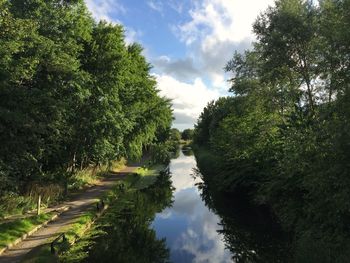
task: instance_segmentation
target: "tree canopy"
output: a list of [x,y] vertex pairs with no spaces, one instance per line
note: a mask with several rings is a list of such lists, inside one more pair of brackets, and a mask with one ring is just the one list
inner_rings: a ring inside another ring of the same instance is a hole
[[194,130],[192,129],[186,129],[181,133],[181,137],[182,139],[187,141],[188,140],[192,140],[193,138]]
[[220,99],[207,105],[197,122],[194,134],[194,142],[201,147],[206,147],[215,157],[216,162],[215,185],[223,192],[235,192],[244,193],[254,204],[267,205],[272,210],[286,231],[292,235],[295,261],[319,262],[320,257],[329,262],[345,262],[348,257],[350,234],[347,224],[349,213],[350,184],[349,173],[350,154],[348,145],[350,140],[349,60],[350,50],[349,20],[350,8],[349,1],[322,0],[316,5],[313,1],[291,0],[277,0],[276,4],[258,17],[253,28],[257,38],[252,50],[234,54],[227,64],[226,69],[232,76],[230,90],[235,96]]
[[121,157],[139,158],[145,148],[151,145],[165,143],[157,138],[162,130],[167,139],[172,120],[172,112],[169,100],[160,96],[156,87],[156,82],[150,73],[151,66],[142,54],[142,47],[138,44],[126,44],[122,26],[104,22],[95,22],[88,11],[83,0],[66,1],[56,0],[30,0],[26,1],[8,0],[0,0],[0,143],[0,194],[10,191],[23,192],[28,183],[33,181],[62,180],[79,168],[107,163]]

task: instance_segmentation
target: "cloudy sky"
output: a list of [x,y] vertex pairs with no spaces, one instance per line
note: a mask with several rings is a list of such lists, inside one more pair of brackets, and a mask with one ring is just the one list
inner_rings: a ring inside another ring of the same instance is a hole
[[152,72],[156,78],[162,95],[172,99],[175,118],[174,127],[182,130],[193,126],[204,106],[210,101],[226,95],[228,89],[227,76],[223,69],[226,63],[232,56],[235,50],[241,51],[249,49],[254,38],[252,33],[251,26],[257,16],[269,6],[273,4],[274,0],[85,0],[93,15],[97,20],[101,19],[124,25],[128,42],[139,42],[145,49],[144,53],[150,63],[154,66]]

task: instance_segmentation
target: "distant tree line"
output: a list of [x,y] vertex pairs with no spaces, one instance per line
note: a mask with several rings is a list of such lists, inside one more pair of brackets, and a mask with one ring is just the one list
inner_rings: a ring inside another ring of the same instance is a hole
[[193,138],[194,130],[192,129],[184,129],[182,132],[180,131],[176,128],[172,128],[170,134],[171,141],[174,141],[179,143],[182,140],[192,140]]
[[320,0],[316,5],[313,1],[291,0],[277,0],[275,5],[259,16],[253,27],[257,39],[252,50],[240,54],[236,52],[225,68],[232,74],[230,91],[235,95],[209,103],[200,116],[195,128],[194,141],[196,145],[206,149],[210,153],[204,170],[215,170],[213,180],[219,191],[230,193],[239,192],[243,194],[254,204],[267,205],[275,215],[285,231],[291,234],[294,254],[296,262],[347,262],[350,257],[350,231],[349,227],[350,209],[350,46],[350,0]]
[[104,22],[94,22],[83,0],[66,1],[68,0],[0,0],[0,195],[9,192],[22,193],[30,182],[47,183],[51,181],[65,180],[78,169],[103,164],[122,157],[137,158],[142,155],[143,149],[165,144],[169,136],[172,119],[172,112],[169,100],[160,96],[156,87],[156,81],[150,74],[151,67],[142,54],[142,47],[138,44],[126,44],[122,26]]
[[185,129],[181,134],[181,138],[186,141],[188,141],[193,140],[194,130],[192,129]]

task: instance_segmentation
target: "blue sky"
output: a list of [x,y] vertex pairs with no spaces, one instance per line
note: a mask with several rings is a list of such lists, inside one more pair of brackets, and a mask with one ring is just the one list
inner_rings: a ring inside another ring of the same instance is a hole
[[204,106],[210,101],[222,96],[228,95],[228,78],[223,69],[226,63],[232,56],[235,50],[240,51],[250,48],[254,37],[251,31],[251,26],[258,15],[274,2],[273,0],[86,0],[89,9],[96,20],[106,20],[112,23],[119,23],[125,27],[127,42],[139,42],[144,48],[144,54],[153,66],[152,73],[158,81],[158,87],[162,95],[172,99],[175,118],[174,127],[181,129],[192,128]]

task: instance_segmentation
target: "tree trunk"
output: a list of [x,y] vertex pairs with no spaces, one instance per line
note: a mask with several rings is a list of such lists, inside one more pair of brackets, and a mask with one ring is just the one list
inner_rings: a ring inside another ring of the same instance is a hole
[[307,91],[307,95],[310,108],[312,113],[314,113],[314,103],[312,91],[311,82],[308,76],[306,79]]

